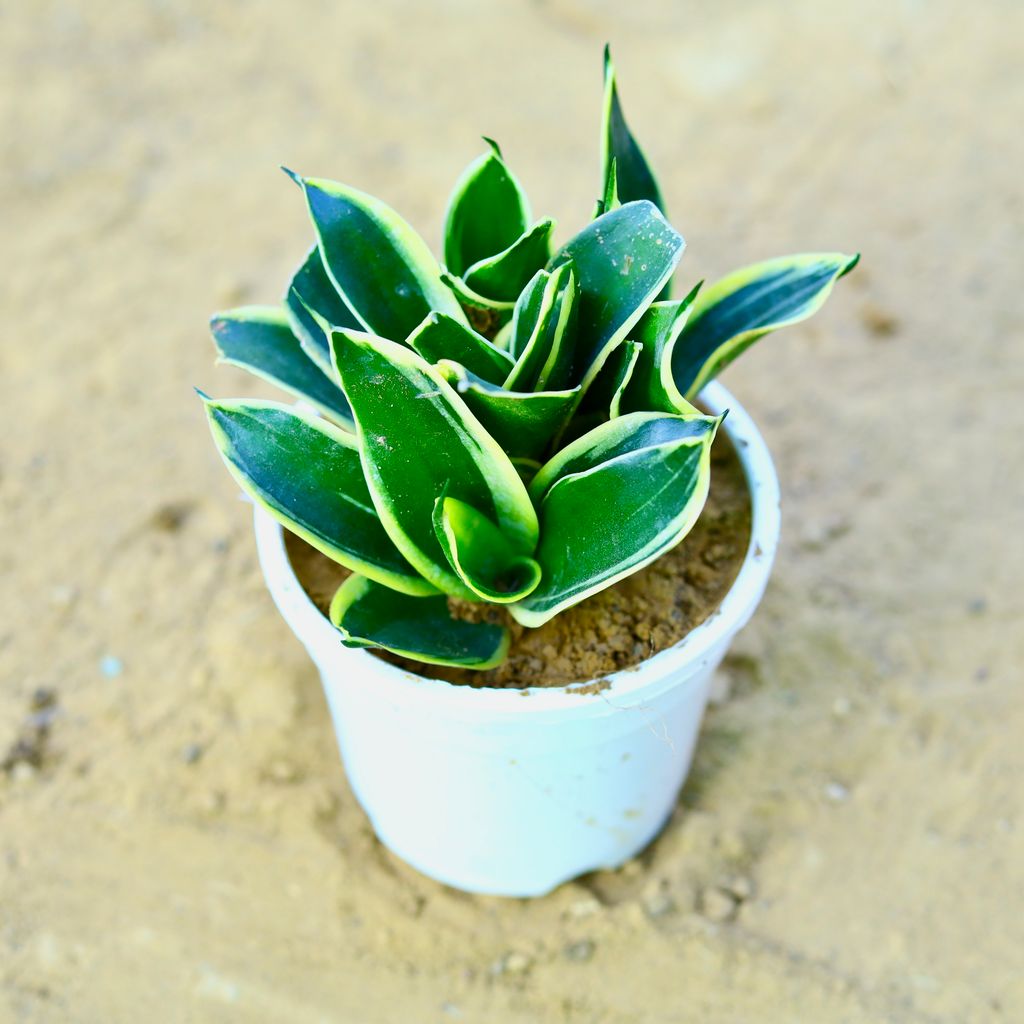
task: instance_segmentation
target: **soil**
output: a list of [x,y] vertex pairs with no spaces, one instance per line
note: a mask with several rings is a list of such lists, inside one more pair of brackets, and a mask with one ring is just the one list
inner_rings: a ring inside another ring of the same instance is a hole
[[[1021,287],[1024,5],[1011,2],[615,2],[245,3],[36,0],[3,5],[0,15],[0,309],[0,523],[0,1021],[30,1024],[479,1024],[1016,1024],[1024,1019],[1024,699],[1024,543],[1024,291]],[[337,178],[384,197],[437,248],[446,197],[457,176],[494,136],[529,191],[536,216],[556,216],[559,239],[587,218],[600,188],[597,140],[603,43],[612,41],[626,113],[659,172],[670,215],[687,239],[677,287],[789,251],[862,249],[864,259],[813,320],[760,341],[723,375],[771,446],[783,493],[783,539],[765,599],[720,670],[691,775],[668,827],[640,858],[530,902],[469,897],[424,879],[380,846],[344,775],[316,670],[273,606],[258,568],[250,512],[214,451],[192,384],[220,397],[275,394],[237,369],[214,366],[206,315],[232,304],[274,302],[311,240],[300,196],[276,166]]]
[[[414,673],[473,686],[519,688],[538,686],[555,687],[575,682],[592,681],[638,664],[681,640],[716,610],[741,568],[750,537],[750,503],[745,478],[731,443],[722,431],[712,447],[712,480],[705,508],[693,530],[672,550],[643,570],[571,608],[536,629],[524,629],[503,608],[449,601],[455,616],[501,623],[509,628],[512,637],[508,659],[492,671],[471,671],[424,664],[387,654],[378,655]],[[333,593],[349,573],[293,534],[286,534],[286,545],[296,574],[308,595],[326,615]]]

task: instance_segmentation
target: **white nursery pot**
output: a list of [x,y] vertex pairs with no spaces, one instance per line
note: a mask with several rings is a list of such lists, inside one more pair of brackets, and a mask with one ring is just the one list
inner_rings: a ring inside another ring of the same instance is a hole
[[720,383],[706,386],[700,402],[710,413],[730,412],[722,427],[733,443],[748,481],[752,506],[752,533],[742,569],[718,610],[680,642],[634,668],[614,673],[600,693],[579,693],[586,683],[523,690],[469,687],[413,675],[366,652],[342,647],[339,635],[302,589],[287,557],[281,526],[257,508],[255,526],[260,561],[274,602],[319,668],[351,787],[384,844],[425,875],[466,891],[520,897],[541,895],[577,875],[599,868],[615,868],[639,852],[658,834],[672,810],[689,769],[713,671],[762,598],[777,545],[780,520],[778,483],[767,447],[749,416]]

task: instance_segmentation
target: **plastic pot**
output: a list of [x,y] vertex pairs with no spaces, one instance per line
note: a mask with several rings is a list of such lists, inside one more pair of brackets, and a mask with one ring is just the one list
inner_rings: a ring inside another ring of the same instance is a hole
[[563,882],[593,869],[617,867],[643,849],[659,832],[671,812],[688,771],[714,671],[738,631],[745,625],[763,595],[777,545],[780,520],[778,483],[767,447],[749,416],[720,384],[710,384],[701,395],[702,406],[714,413],[730,409],[722,428],[735,446],[750,488],[753,533],[741,570],[718,610],[677,644],[633,668],[610,675],[601,692],[579,693],[586,683],[523,690],[468,687],[411,674],[366,652],[343,647],[336,631],[303,591],[288,560],[281,527],[267,513],[256,510],[255,526],[260,562],[274,602],[320,671],[350,785],[384,845],[421,872],[448,885],[472,892],[522,897],[542,895]]

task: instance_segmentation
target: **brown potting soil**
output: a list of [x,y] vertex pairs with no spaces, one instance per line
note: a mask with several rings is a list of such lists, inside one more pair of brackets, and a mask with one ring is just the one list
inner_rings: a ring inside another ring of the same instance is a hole
[[[570,608],[536,629],[523,628],[500,606],[451,601],[454,613],[461,617],[499,622],[510,628],[512,639],[508,658],[494,670],[478,671],[426,665],[378,651],[378,655],[415,673],[462,684],[496,687],[560,686],[579,681],[598,681],[611,673],[634,666],[678,642],[716,610],[737,575],[747,549],[750,533],[750,503],[745,477],[734,450],[724,433],[720,433],[712,449],[712,480],[707,503],[695,527],[679,545],[647,567],[607,589]],[[300,583],[317,606],[326,614],[331,598],[349,572],[294,535],[286,532],[286,547]]]

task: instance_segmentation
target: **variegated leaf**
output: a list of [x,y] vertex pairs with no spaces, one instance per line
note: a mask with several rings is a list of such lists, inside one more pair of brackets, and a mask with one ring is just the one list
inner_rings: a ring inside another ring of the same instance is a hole
[[333,380],[309,356],[292,330],[284,310],[280,307],[247,306],[217,314],[211,318],[210,325],[220,362],[238,366],[306,401],[329,417],[347,425],[351,425],[351,413],[343,393]]
[[493,668],[505,659],[509,644],[509,632],[501,626],[458,620],[451,616],[445,596],[412,597],[393,591],[361,576],[353,575],[337,590],[330,607],[330,620],[342,635],[342,643],[349,647],[375,647],[422,662],[480,670]]
[[561,387],[570,377],[576,326],[577,289],[572,263],[567,261],[553,271],[539,271],[524,291],[516,305],[511,332],[510,353],[517,360],[503,385],[510,390],[549,389]]
[[435,533],[452,567],[466,585],[479,597],[492,603],[506,604],[522,599],[535,589],[540,579],[540,567],[534,560],[518,551],[489,519],[471,506],[450,497],[440,497],[435,504],[434,519]]
[[777,328],[805,320],[823,305],[837,279],[853,269],[860,257],[839,253],[816,253],[773,259],[738,270],[713,284],[697,296],[672,354],[672,372],[677,390],[689,399],[756,340]]
[[566,447],[537,474],[530,491],[540,500],[541,542],[534,556],[543,570],[540,584],[527,598],[509,607],[514,619],[528,627],[541,625],[556,614],[639,570],[676,545],[691,530],[706,500],[710,478],[710,446],[720,420],[697,415],[689,417],[636,413],[609,421]]
[[326,271],[349,308],[361,324],[378,335],[400,342],[432,311],[444,312],[458,320],[465,319],[457,298],[441,280],[441,270],[426,244],[390,207],[374,197],[342,184],[324,179],[303,178],[288,172],[303,190],[318,237],[319,248]]
[[655,411],[684,414],[698,411],[683,397],[676,386],[672,372],[673,349],[684,327],[701,284],[697,284],[684,299],[652,303],[632,332],[632,337],[641,347],[636,365],[620,402],[622,412]]
[[630,382],[643,346],[638,342],[626,341],[615,349],[609,356],[601,370],[594,378],[590,386],[580,401],[579,416],[596,415],[601,419],[616,418],[620,413],[620,406],[623,395]]
[[293,332],[299,339],[306,354],[333,380],[333,372],[328,338],[318,319],[334,326],[361,329],[361,325],[339,294],[324,268],[318,246],[314,246],[292,278],[283,303]]
[[508,247],[495,255],[477,261],[463,275],[464,283],[472,292],[493,300],[514,302],[534,274],[545,266],[551,254],[551,237],[556,223],[551,220],[542,220],[527,231]]
[[518,474],[506,455],[440,373],[410,348],[373,336],[350,331],[337,331],[331,336],[335,365],[355,418],[363,467],[371,496],[386,532],[418,572],[440,589],[465,598],[473,595],[453,571],[434,533],[433,514],[435,500],[443,494],[465,501],[495,522],[510,544],[523,554],[531,554],[538,537],[536,514]]
[[444,285],[450,289],[462,306],[474,327],[479,328],[473,316],[473,311],[477,310],[504,325],[515,305],[515,300],[503,300],[493,299],[475,292],[461,279],[447,272],[442,272],[441,278]]
[[605,86],[601,146],[605,212],[609,211],[609,181],[614,176],[614,193],[621,202],[627,203],[637,200],[648,200],[664,212],[664,203],[655,177],[640,147],[627,125],[619,97],[615,69],[611,57],[610,48],[606,46],[604,54],[604,66]]
[[565,245],[551,263],[556,267],[571,259],[574,265],[579,289],[579,313],[575,363],[577,377],[586,384],[600,369],[608,355],[623,341],[673,273],[685,244],[652,203],[643,200],[628,203],[597,218]]
[[333,560],[391,588],[411,594],[435,593],[435,588],[420,576],[399,552],[381,525],[366,485],[354,436],[331,424],[279,403],[241,400],[213,401],[202,395],[216,445],[234,479],[249,496],[279,522]]
[[459,179],[449,201],[444,230],[444,259],[448,270],[454,277],[461,277],[474,264],[503,252],[515,243],[526,230],[530,218],[528,201],[518,181],[506,165],[499,148],[493,141],[486,138],[491,150],[472,163]]
[[514,367],[514,361],[508,354],[471,329],[443,314],[432,313],[407,339],[407,344],[427,361],[435,364],[444,359],[451,360],[464,366],[474,374],[486,381],[497,384],[503,382]]
[[579,387],[563,391],[514,392],[488,382],[457,363],[448,360],[438,363],[437,369],[455,389],[485,429],[513,459],[534,458],[543,455],[550,442],[558,435],[573,412],[579,392]]

